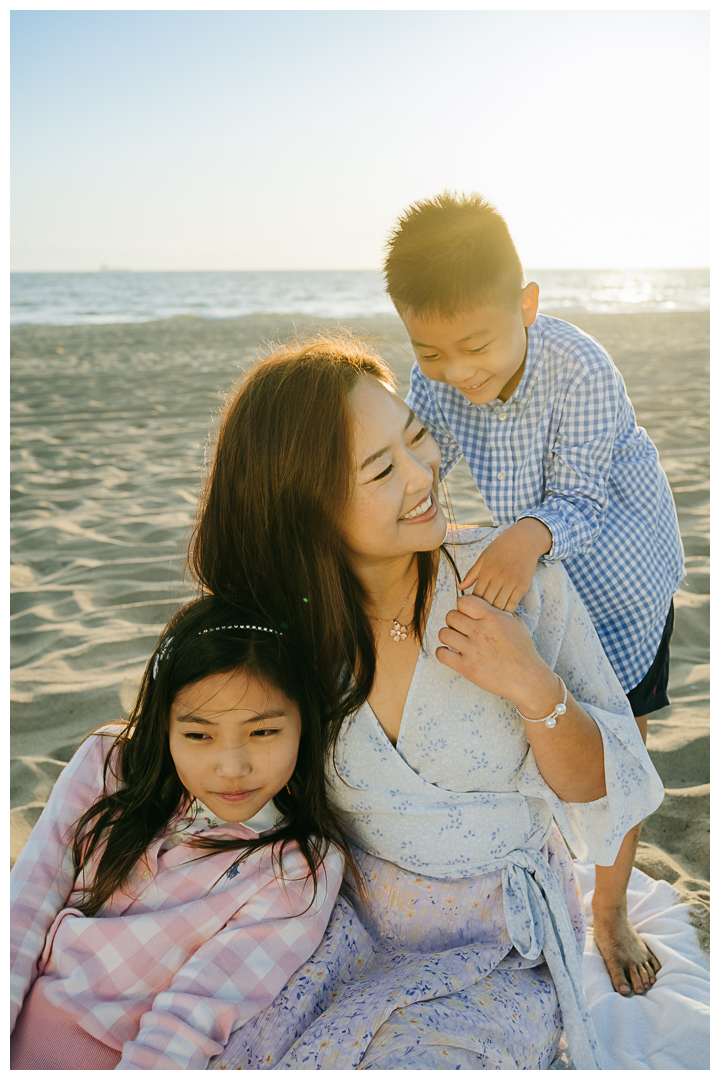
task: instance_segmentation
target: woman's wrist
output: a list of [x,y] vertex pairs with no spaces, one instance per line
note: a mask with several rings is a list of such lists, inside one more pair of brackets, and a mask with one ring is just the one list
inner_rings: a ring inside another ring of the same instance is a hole
[[531,721],[537,721],[551,714],[558,704],[563,703],[564,691],[560,678],[548,667],[546,672],[534,679],[531,685],[522,688],[522,692],[516,694],[510,699],[520,714],[525,718]]

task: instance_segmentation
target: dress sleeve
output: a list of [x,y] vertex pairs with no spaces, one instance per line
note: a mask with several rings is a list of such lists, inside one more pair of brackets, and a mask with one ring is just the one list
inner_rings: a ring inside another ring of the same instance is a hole
[[440,479],[444,479],[452,470],[462,457],[462,452],[438,404],[430,381],[420,371],[419,366],[415,362],[411,375],[411,387],[405,402],[428,429],[439,446],[441,454]]
[[544,523],[552,533],[553,543],[550,552],[543,559],[549,561],[588,552],[601,530],[607,513],[609,499],[608,482],[620,412],[625,397],[619,373],[609,361],[571,383],[564,401],[560,421],[556,432],[545,482],[545,495],[539,507],[525,509],[517,518],[535,517]]
[[317,895],[313,901],[311,879],[307,879],[307,868],[298,851],[290,853],[283,859],[283,877],[275,876],[245,903],[218,933],[201,946],[179,970],[166,990],[157,995],[151,1010],[143,1014],[137,1038],[125,1044],[117,1070],[175,1069],[205,1069],[210,1059],[223,1051],[233,1033],[272,1002],[292,975],[311,956],[323,937],[342,881],[343,857],[333,846],[318,871]]
[[102,792],[102,777],[104,757],[111,744],[110,737],[95,734],[85,741],[58,778],[42,813],[11,872],[10,932],[11,936],[11,1031],[14,1026],[25,996],[38,974],[38,963],[44,948],[46,936],[57,915],[66,906],[74,885],[72,858],[68,843],[72,838],[72,826]]
[[[518,791],[527,796],[545,799],[576,858],[612,866],[625,835],[660,805],[664,796],[664,788],[644,745],[627,699],[603,650],[587,611],[562,565],[558,563],[538,568],[531,589],[518,612],[530,628],[538,652],[563,680],[578,703],[595,721],[602,735],[607,794],[588,804],[561,801],[544,780],[530,748],[518,775]],[[558,737],[563,737],[560,725],[556,730]]]

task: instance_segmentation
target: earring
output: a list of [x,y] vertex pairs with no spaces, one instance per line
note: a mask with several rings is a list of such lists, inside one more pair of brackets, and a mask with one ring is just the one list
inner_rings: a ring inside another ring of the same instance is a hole
[[289,787],[289,783],[285,785],[286,790],[289,795],[291,794]]

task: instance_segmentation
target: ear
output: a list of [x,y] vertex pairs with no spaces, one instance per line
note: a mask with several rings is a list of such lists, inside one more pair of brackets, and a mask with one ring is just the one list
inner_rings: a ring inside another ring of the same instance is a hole
[[539,302],[539,286],[536,282],[531,282],[523,288],[521,295],[521,308],[523,316],[524,325],[526,328],[532,325],[535,321],[537,315]]

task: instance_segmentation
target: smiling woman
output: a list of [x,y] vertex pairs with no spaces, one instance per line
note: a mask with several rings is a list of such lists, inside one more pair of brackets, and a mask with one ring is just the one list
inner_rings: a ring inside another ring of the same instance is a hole
[[493,540],[493,530],[449,531],[438,498],[438,445],[396,394],[388,367],[362,341],[346,336],[284,345],[242,377],[222,415],[192,545],[191,566],[203,587],[222,596],[251,589],[268,596],[307,643],[308,676],[320,688],[329,724],[327,787],[356,844],[366,893],[339,902],[323,944],[266,1012],[244,1028],[214,1063],[215,1068],[546,1068],[556,1056],[563,1027],[577,1068],[597,1068],[597,1046],[583,994],[579,955],[584,943],[584,917],[568,851],[553,818],[577,854],[610,865],[626,829],[662,799],[662,790],[627,704],[586,612],[560,564],[539,567],[516,617],[458,589],[459,577]]

